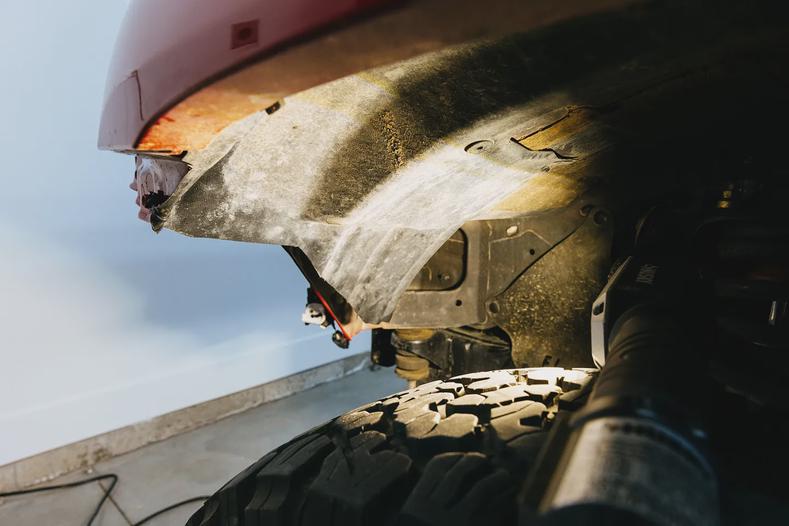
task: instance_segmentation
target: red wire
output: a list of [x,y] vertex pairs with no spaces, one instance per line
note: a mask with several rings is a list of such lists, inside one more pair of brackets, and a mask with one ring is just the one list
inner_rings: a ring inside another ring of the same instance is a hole
[[317,289],[314,289],[314,291],[321,302],[335,321],[336,322],[345,338],[350,342],[352,338],[347,332],[331,308],[328,303]]

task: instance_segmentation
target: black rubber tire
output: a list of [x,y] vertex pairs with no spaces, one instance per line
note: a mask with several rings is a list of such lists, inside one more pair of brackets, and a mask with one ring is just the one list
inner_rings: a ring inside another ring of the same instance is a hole
[[592,386],[595,369],[528,368],[475,373],[425,384],[356,409],[300,436],[268,454],[227,483],[192,516],[186,526],[384,525],[495,524],[516,521],[515,495],[528,474],[556,412],[581,406]]

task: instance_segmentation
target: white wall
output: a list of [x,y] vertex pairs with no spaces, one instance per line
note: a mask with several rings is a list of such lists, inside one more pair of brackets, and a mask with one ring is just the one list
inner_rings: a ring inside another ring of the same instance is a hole
[[0,27],[0,333],[0,465],[74,441],[274,379],[369,348],[368,338],[356,339],[348,352],[331,345],[328,332],[304,327],[299,318],[304,301],[305,282],[279,247],[184,238],[168,232],[155,236],[144,223],[137,221],[133,193],[127,187],[133,172],[132,158],[96,150],[95,143],[105,74],[115,36],[127,2],[119,0],[32,0],[24,2],[4,1]]

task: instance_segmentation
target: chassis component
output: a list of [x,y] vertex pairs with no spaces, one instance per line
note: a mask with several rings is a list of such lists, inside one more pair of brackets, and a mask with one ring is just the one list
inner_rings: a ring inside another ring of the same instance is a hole
[[[705,524],[717,522],[717,481],[730,498],[721,499],[722,517],[735,516],[737,489],[776,496],[770,483],[786,470],[787,398],[782,388],[789,379],[787,317],[789,242],[784,214],[785,166],[771,154],[785,147],[781,126],[788,121],[786,5],[765,0],[754,4],[651,3],[559,23],[536,32],[465,43],[319,85],[270,105],[253,109],[242,105],[189,136],[155,135],[179,119],[157,121],[136,146],[153,163],[164,160],[190,169],[173,193],[150,198],[152,226],[199,236],[284,245],[311,285],[306,321],[336,325],[335,341],[344,346],[362,328],[374,328],[372,359],[423,385],[339,417],[272,452],[217,492],[190,524],[443,523],[562,520],[580,508],[590,521],[616,517],[655,523]],[[639,484],[622,470],[574,472],[592,457],[658,473],[658,481],[619,504],[616,498]],[[592,364],[604,365],[592,402],[573,417],[559,418],[556,410],[582,407],[595,371],[524,366]],[[515,501],[545,436],[540,431],[556,422],[553,436],[528,491]],[[478,366],[511,368],[430,382]],[[695,482],[690,499],[665,495],[690,479]],[[606,275],[625,254],[632,256],[609,281]],[[676,501],[688,505],[685,513],[664,511]],[[167,102],[173,116],[192,114]],[[154,115],[133,113],[136,126]],[[430,50],[447,44],[443,31]],[[643,456],[621,452],[634,444]]]
[[[716,335],[717,286],[724,268],[710,263],[752,237],[734,238],[745,224],[773,224],[776,196],[764,188],[738,182],[732,186],[753,188],[736,210],[715,208],[715,192],[706,192],[656,208],[641,223],[631,256],[611,278],[604,297],[608,323],[603,323],[602,372],[589,369],[533,368],[480,372],[432,382],[354,410],[272,452],[226,485],[190,520],[190,526],[235,523],[252,526],[277,520],[279,524],[474,524],[482,520],[498,524],[592,525],[718,525],[721,514],[737,517],[746,496],[734,483],[759,478],[772,460],[787,461],[785,453],[749,466],[723,460],[721,446],[731,449],[730,413],[715,408],[743,408],[748,400],[725,393],[726,386],[715,382],[710,367]],[[431,370],[446,371],[465,346],[476,339],[481,354],[507,348],[505,342],[488,334],[449,330],[414,329],[376,332],[378,362],[396,363],[411,380],[427,381]],[[784,228],[769,230],[749,256],[736,251],[741,270],[758,263],[769,268],[788,265]],[[766,500],[764,514],[781,523],[781,504]],[[763,326],[772,328],[773,317],[765,300]],[[761,419],[773,413],[769,406],[750,409]],[[751,435],[749,441],[762,441],[763,437]],[[542,428],[552,429],[548,440]],[[600,315],[600,299],[593,308]],[[420,370],[419,360],[430,365]]]
[[[193,166],[174,196],[155,210],[154,225],[193,235],[296,245],[314,272],[327,284],[327,296],[338,297],[338,321],[363,327],[504,330],[512,345],[515,366],[589,365],[587,313],[615,257],[628,252],[633,225],[643,211],[684,186],[734,178],[740,170],[758,171],[764,179],[774,178],[777,166],[754,153],[779,149],[778,134],[739,135],[737,148],[730,148],[730,129],[766,129],[783,119],[785,91],[770,66],[785,61],[785,36],[772,21],[744,18],[736,8],[702,19],[698,7],[648,7],[608,13],[545,29],[537,35],[522,35],[460,47],[340,80],[290,98],[275,114],[261,114],[219,135],[214,145],[183,158]],[[587,53],[575,53],[573,35],[590,35]],[[517,180],[523,181],[519,188],[503,187]],[[312,288],[322,288],[308,275]],[[702,47],[693,45],[706,34]]]

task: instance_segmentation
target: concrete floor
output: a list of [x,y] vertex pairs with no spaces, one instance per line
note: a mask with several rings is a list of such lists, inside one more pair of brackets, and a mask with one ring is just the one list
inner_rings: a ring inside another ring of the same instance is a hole
[[[94,469],[94,474],[116,473],[119,479],[111,500],[105,504],[94,526],[128,526],[157,510],[181,500],[200,495],[209,495],[237,473],[272,449],[300,433],[357,406],[405,388],[404,381],[396,377],[392,369],[366,370],[225,419],[213,424],[140,449],[98,464]],[[0,524],[20,526],[83,526],[103,493],[99,482],[81,487],[3,499],[0,503]],[[148,523],[152,526],[183,525],[199,504],[195,503],[175,510]],[[54,484],[86,478],[85,473],[76,473],[47,483]]]

